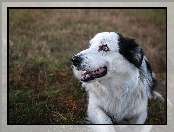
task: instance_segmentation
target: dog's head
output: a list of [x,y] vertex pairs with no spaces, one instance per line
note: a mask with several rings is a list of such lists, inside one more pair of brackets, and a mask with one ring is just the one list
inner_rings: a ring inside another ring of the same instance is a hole
[[79,79],[84,82],[90,82],[92,81],[110,77],[111,74],[123,73],[123,74],[127,72],[140,67],[142,63],[143,56],[143,51],[141,47],[132,39],[126,38],[121,35],[121,34],[113,32],[101,32],[103,33],[98,33],[94,38],[89,41],[90,45],[88,49],[82,51],[76,55],[72,57],[71,61],[73,62],[74,72],[75,76]]

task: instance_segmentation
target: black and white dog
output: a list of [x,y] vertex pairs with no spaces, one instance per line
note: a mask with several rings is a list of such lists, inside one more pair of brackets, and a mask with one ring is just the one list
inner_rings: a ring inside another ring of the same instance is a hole
[[147,109],[148,99],[152,99],[157,97],[163,100],[163,97],[158,93],[153,90],[156,84],[152,71],[151,66],[148,61],[144,54],[142,49],[133,39],[125,38],[121,34],[113,32],[103,32],[97,34],[94,38],[90,40],[90,47],[87,49],[82,51],[76,55],[72,57],[74,75],[81,81],[86,90],[89,94],[89,101],[87,113],[88,113],[88,119],[91,123],[96,124],[142,124],[146,121],[147,115]]

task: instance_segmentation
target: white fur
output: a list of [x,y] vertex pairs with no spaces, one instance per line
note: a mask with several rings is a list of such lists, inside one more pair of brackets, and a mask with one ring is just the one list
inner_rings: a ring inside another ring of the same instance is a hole
[[[75,76],[80,80],[81,78],[81,74],[85,71],[92,71],[96,70],[101,67],[106,66],[107,68],[107,74],[101,78],[97,78],[90,82],[82,82],[85,88],[89,95],[89,101],[88,108],[87,112],[89,121],[90,121],[94,124],[113,124],[113,121],[119,124],[142,124],[146,121],[147,115],[147,107],[148,99],[150,96],[148,85],[147,86],[148,80],[146,79],[140,79],[139,69],[131,63],[124,57],[119,53],[118,38],[118,34],[113,32],[105,32],[99,33],[90,41],[90,47],[76,55],[83,57],[83,61],[81,64],[82,68],[77,70],[75,66],[73,66],[73,71]],[[104,51],[98,51],[99,47],[106,43],[110,50],[106,52]],[[144,56],[142,63],[142,67],[148,79],[148,75],[149,77],[145,63],[146,57]]]

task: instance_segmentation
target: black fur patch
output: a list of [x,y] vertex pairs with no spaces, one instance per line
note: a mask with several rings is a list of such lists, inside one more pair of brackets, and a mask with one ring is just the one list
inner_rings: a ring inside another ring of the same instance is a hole
[[122,35],[118,33],[119,37],[119,53],[123,55],[129,62],[133,64],[138,68],[140,68],[141,64],[142,64],[142,60],[144,55],[142,48],[136,43],[134,39],[126,38],[122,36]]
[[140,78],[143,82],[145,79],[148,84],[150,95],[151,93],[152,99],[154,97],[154,93],[153,92],[155,89],[157,82],[155,78],[153,78],[152,71],[152,69],[150,64],[145,58],[145,62],[146,66],[145,66],[147,69],[147,71],[143,71],[145,70],[142,66],[139,68]]
[[153,98],[154,94],[153,96],[153,91],[154,91],[157,84],[157,83],[156,79],[153,78],[152,73],[152,69],[150,63],[146,60],[145,60],[147,68],[147,72],[149,72],[149,74],[150,74],[152,78],[152,82],[151,82],[148,84],[150,88],[150,91]]

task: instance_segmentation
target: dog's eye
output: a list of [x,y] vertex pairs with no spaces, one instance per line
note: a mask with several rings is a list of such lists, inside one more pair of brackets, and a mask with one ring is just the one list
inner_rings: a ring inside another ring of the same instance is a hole
[[109,49],[107,45],[106,44],[104,45],[99,46],[99,51],[109,51]]

